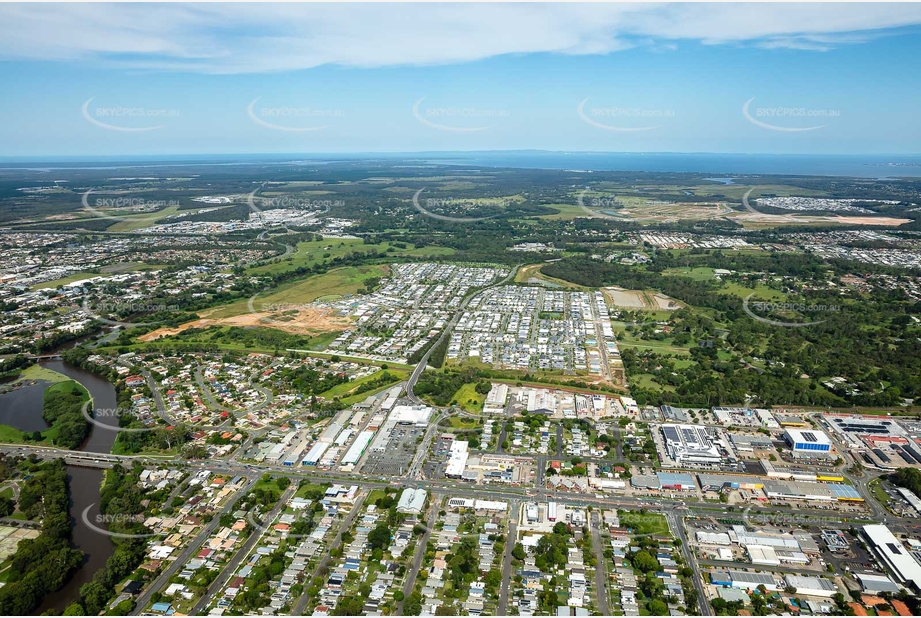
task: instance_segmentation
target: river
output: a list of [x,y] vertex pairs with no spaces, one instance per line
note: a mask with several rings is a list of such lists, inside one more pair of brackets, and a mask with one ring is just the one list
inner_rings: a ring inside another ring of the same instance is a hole
[[[92,580],[93,575],[103,566],[115,549],[111,538],[93,531],[83,523],[82,513],[89,506],[88,518],[96,525],[106,528],[104,524],[98,523],[100,489],[103,477],[102,469],[68,466],[73,532],[72,538],[74,546],[84,552],[84,560],[80,568],[63,588],[48,597],[35,613],[39,614],[53,608],[63,609],[80,598],[79,590],[81,586]],[[0,395],[0,422],[25,431],[44,430],[47,426],[41,416],[44,391],[48,384],[40,383],[34,386],[26,386]],[[116,408],[116,395],[114,387],[106,380],[80,368],[69,365],[60,360],[41,364],[46,368],[55,371],[75,380],[85,387],[93,398],[95,408]],[[109,453],[118,433],[91,425],[89,436],[79,450],[88,452]],[[117,426],[118,419],[112,415],[101,418],[98,422]]]

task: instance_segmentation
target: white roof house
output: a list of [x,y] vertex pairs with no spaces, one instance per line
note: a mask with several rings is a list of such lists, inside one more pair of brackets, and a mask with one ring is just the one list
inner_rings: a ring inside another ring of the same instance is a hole
[[407,488],[403,492],[398,502],[397,507],[397,512],[416,514],[420,514],[424,506],[427,494],[426,490],[420,489]]

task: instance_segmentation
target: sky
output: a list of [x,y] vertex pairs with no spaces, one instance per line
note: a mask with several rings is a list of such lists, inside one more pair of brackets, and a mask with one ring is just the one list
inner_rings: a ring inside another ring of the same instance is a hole
[[921,4],[848,3],[722,4],[76,4],[0,4],[0,133],[0,157],[282,153],[345,153],[501,150],[811,154],[918,154],[921,142]]

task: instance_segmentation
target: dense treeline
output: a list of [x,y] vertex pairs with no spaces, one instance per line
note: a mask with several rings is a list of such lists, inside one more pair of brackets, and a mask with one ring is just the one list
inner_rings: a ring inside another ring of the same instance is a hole
[[[108,529],[112,532],[127,535],[143,535],[152,533],[140,522],[143,518],[145,494],[138,484],[142,467],[138,463],[132,470],[127,470],[117,463],[113,468],[107,471],[100,496],[100,511],[105,518]],[[80,588],[80,603],[86,615],[96,615],[104,609],[115,593],[115,586],[131,574],[142,562],[146,552],[147,538],[112,537],[115,551],[107,560],[105,566],[95,573],[92,580]]]
[[[659,331],[659,338],[666,338],[662,325],[668,326],[668,335],[677,345],[690,345],[690,366],[671,355],[622,346],[622,355],[628,375],[650,374],[659,386],[634,383],[630,389],[640,403],[702,405],[739,404],[751,395],[763,404],[823,406],[896,406],[921,395],[921,328],[910,317],[921,312],[921,303],[910,301],[899,291],[879,290],[865,295],[845,290],[806,289],[797,293],[793,281],[828,282],[838,273],[849,272],[842,264],[829,264],[814,256],[801,254],[706,254],[677,256],[661,251],[645,269],[587,259],[567,259],[543,267],[544,274],[592,287],[615,285],[630,289],[655,289],[697,308],[710,310],[704,315],[692,309],[674,312],[666,322],[627,327],[630,333]],[[739,285],[752,284],[767,275],[790,278],[783,289],[805,308],[795,316],[764,314],[776,320],[815,322],[807,328],[785,328],[752,319],[745,313],[741,296],[721,292],[722,282],[715,280],[698,281],[688,277],[662,274],[665,268],[702,265],[729,269],[752,276],[737,277]],[[844,377],[847,382],[829,387],[822,384],[831,377]],[[762,368],[754,368],[747,359],[760,359]]]
[[41,518],[42,526],[38,537],[21,541],[11,559],[6,585],[0,589],[0,615],[24,615],[33,612],[42,602],[46,596],[60,589],[82,562],[83,553],[71,547],[71,521],[69,506],[67,471],[63,460],[58,459],[40,465],[21,486],[20,509],[31,519]]
[[0,375],[19,372],[33,364],[33,361],[21,354],[0,360]]
[[459,370],[449,369],[438,372],[431,371],[423,372],[414,388],[414,394],[421,397],[426,397],[439,406],[451,405],[454,394],[465,384],[478,382],[481,376],[478,370],[471,368],[464,368]]
[[71,380],[53,386],[45,391],[42,415],[43,419],[56,430],[55,445],[67,449],[75,449],[81,445],[89,433],[90,424],[83,414],[83,405],[89,400],[89,396],[85,389],[76,382]]
[[889,477],[893,483],[901,487],[905,487],[917,495],[921,495],[921,470],[913,468],[901,468]]

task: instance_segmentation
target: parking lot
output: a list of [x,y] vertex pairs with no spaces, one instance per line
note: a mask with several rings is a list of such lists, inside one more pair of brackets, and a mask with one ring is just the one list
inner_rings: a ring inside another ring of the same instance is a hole
[[412,461],[417,447],[417,443],[422,437],[424,433],[424,428],[409,426],[397,426],[392,431],[390,441],[384,451],[372,451],[368,453],[367,458],[361,469],[363,473],[371,475],[389,475],[402,476]]

